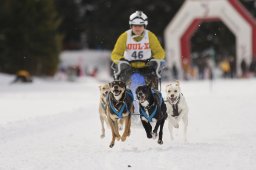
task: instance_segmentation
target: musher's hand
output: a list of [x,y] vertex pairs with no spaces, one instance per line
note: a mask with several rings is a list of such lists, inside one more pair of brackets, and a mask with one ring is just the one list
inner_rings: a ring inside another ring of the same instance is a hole
[[146,66],[151,67],[153,67],[155,70],[157,65],[156,61],[152,60],[154,58],[149,58],[151,59],[147,59],[146,62]]
[[125,61],[130,62],[124,58],[122,58],[118,61]]

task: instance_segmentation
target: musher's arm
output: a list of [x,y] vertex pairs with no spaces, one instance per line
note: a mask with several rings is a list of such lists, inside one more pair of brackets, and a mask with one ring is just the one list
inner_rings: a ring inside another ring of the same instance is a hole
[[150,46],[152,53],[152,57],[155,59],[162,59],[162,61],[165,57],[165,52],[162,47],[159,41],[155,35],[155,34],[149,31],[149,40]]
[[117,64],[116,60],[117,61],[118,61],[123,58],[124,58],[124,53],[126,49],[127,34],[125,31],[124,33],[120,35],[116,43],[111,55],[111,60]]

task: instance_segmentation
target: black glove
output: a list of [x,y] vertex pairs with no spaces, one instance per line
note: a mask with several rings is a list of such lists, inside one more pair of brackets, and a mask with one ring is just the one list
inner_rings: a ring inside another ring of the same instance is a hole
[[149,59],[149,60],[146,64],[147,66],[153,68],[155,70],[157,68],[157,64],[156,61],[151,61],[151,59]]
[[125,61],[130,62],[124,58],[122,58],[118,61]]
[[146,60],[145,61],[146,65],[151,62],[151,59],[154,59],[152,57]]

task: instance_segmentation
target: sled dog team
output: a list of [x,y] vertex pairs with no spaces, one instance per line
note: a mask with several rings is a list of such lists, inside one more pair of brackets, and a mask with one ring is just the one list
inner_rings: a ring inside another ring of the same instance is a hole
[[[181,92],[180,85],[179,81],[172,82],[166,85],[165,90],[167,96],[163,99],[161,92],[152,88],[148,85],[139,86],[136,90],[136,98],[132,93],[130,89],[127,88],[125,82],[114,80],[116,81],[99,86],[100,90],[100,95],[99,110],[101,125],[102,127],[101,138],[105,137],[105,128],[104,124],[110,127],[112,134],[112,138],[109,147],[111,148],[115,145],[115,140],[119,141],[121,138],[121,141],[125,141],[127,137],[131,134],[131,115],[134,114],[134,107],[133,102],[135,98],[139,101],[139,114],[141,122],[145,130],[147,138],[152,138],[154,139],[158,137],[157,144],[163,144],[163,128],[166,119],[168,122],[168,127],[171,139],[173,140],[173,128],[179,128],[180,123],[183,122],[184,125],[183,134],[184,141],[188,141],[186,136],[188,121],[188,107],[184,97]],[[120,130],[124,127],[123,134],[120,134]]]

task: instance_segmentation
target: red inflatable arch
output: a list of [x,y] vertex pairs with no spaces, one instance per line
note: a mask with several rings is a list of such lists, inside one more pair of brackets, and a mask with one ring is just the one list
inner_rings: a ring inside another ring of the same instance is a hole
[[253,56],[256,57],[256,25],[254,19],[242,5],[236,0],[187,0],[183,5],[180,10],[175,17],[171,22],[166,28],[165,33],[165,44],[167,55],[167,60],[170,67],[175,63],[180,71],[182,71],[182,62],[185,60],[190,61],[191,52],[191,48],[190,41],[192,34],[198,29],[198,25],[203,22],[208,21],[213,21],[220,20],[233,32],[236,37],[236,55],[237,73],[241,74],[240,64],[243,59],[248,63],[250,63]]

